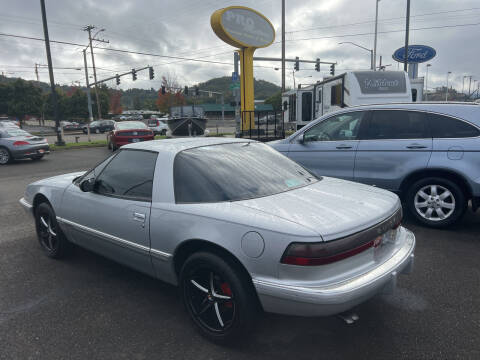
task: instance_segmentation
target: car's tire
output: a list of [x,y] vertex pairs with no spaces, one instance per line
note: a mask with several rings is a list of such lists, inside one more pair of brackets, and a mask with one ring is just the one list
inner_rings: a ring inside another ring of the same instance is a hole
[[112,150],[112,145],[110,141],[111,140],[107,140],[107,146],[108,150]]
[[84,134],[88,134],[88,130],[86,129],[82,129],[82,130]]
[[463,215],[467,207],[467,200],[465,194],[459,186],[454,182],[448,179],[437,177],[429,177],[417,181],[410,186],[407,192],[406,199],[407,207],[412,215],[421,223],[430,227],[439,228],[448,226],[457,222]]
[[46,202],[44,202],[35,207],[35,222],[38,240],[45,254],[50,258],[59,259],[64,257],[70,253],[72,245],[66,238],[58,224],[54,211],[50,205]]
[[5,165],[11,162],[12,161],[12,157],[10,151],[5,147],[0,147],[0,165]]
[[114,152],[117,150],[117,146],[113,143],[111,143],[111,151]]
[[164,136],[166,135],[167,131],[168,130],[164,129],[161,131],[161,135]]
[[180,290],[182,299],[187,312],[201,334],[213,342],[223,344],[245,338],[254,325],[259,310],[258,301],[251,281],[234,262],[210,252],[200,252],[192,255],[187,259],[182,267],[180,275]]

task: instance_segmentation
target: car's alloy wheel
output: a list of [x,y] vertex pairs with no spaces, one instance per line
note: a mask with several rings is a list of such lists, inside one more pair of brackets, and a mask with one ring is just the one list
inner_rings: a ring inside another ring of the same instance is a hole
[[431,221],[439,221],[447,219],[452,215],[455,209],[455,199],[452,193],[446,188],[440,185],[428,185],[418,190],[415,196],[414,204],[417,212],[420,216]]
[[54,212],[48,203],[42,203],[35,209],[35,220],[38,239],[46,255],[53,258],[62,258],[70,249],[70,244],[63,234],[56,220],[56,217]]
[[95,129],[95,133],[98,134],[100,133],[100,131],[97,127],[97,129]]
[[0,165],[4,165],[9,163],[11,159],[9,151],[6,148],[0,147]]
[[218,255],[210,253],[195,253],[187,260],[182,268],[180,277],[181,293],[185,307],[191,318],[202,334],[212,341],[223,343],[232,341],[248,334],[256,318],[258,307],[254,293],[253,286],[233,262],[227,261]]
[[228,330],[233,324],[235,317],[235,298],[227,281],[211,270],[205,268],[199,270],[190,276],[186,285],[186,294],[188,305],[196,319],[204,327],[210,331],[220,333]]
[[417,220],[426,225],[433,227],[442,227],[450,225],[459,220],[465,211],[467,206],[467,201],[463,192],[459,186],[449,179],[432,177],[419,180],[410,187],[406,198],[408,207],[411,213]]

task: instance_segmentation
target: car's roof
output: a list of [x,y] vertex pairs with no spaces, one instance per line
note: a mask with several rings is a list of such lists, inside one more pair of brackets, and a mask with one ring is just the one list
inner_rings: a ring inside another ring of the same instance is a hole
[[248,139],[231,138],[213,137],[190,137],[186,138],[181,138],[157,140],[135,143],[134,143],[121,147],[127,149],[132,149],[156,151],[163,151],[175,153],[188,149],[198,147],[212,145],[235,143],[256,142],[256,141]]
[[390,109],[396,109],[413,110],[433,112],[452,116],[464,119],[472,122],[479,126],[480,126],[480,104],[469,102],[417,102],[413,103],[394,103],[374,104],[362,105],[347,107],[337,111],[326,114],[322,117],[327,117],[339,113],[359,110]]

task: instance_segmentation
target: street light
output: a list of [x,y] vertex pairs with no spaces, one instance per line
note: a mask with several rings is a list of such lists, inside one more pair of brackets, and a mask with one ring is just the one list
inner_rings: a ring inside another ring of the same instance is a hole
[[447,103],[448,99],[448,83],[449,75],[453,72],[449,71],[447,72],[446,85],[446,95],[445,100]]
[[425,87],[425,99],[427,102],[428,98],[428,71],[430,66],[431,68],[431,64],[427,64],[426,66],[426,70]]
[[370,52],[371,62],[371,70],[374,70],[375,72],[375,65],[374,54],[374,50],[372,50],[358,44],[351,42],[347,41],[349,42],[342,42],[338,43],[339,45],[342,44],[350,44],[356,46],[365,50],[369,52]]

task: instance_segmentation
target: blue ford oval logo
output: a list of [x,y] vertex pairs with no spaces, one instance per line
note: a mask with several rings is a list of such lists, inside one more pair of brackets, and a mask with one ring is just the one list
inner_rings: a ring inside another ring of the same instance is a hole
[[[432,59],[436,56],[436,50],[431,47],[424,45],[408,45],[408,54],[407,63],[420,63],[428,61]],[[395,51],[393,55],[393,59],[399,62],[404,62],[405,56],[405,47],[401,47]]]

